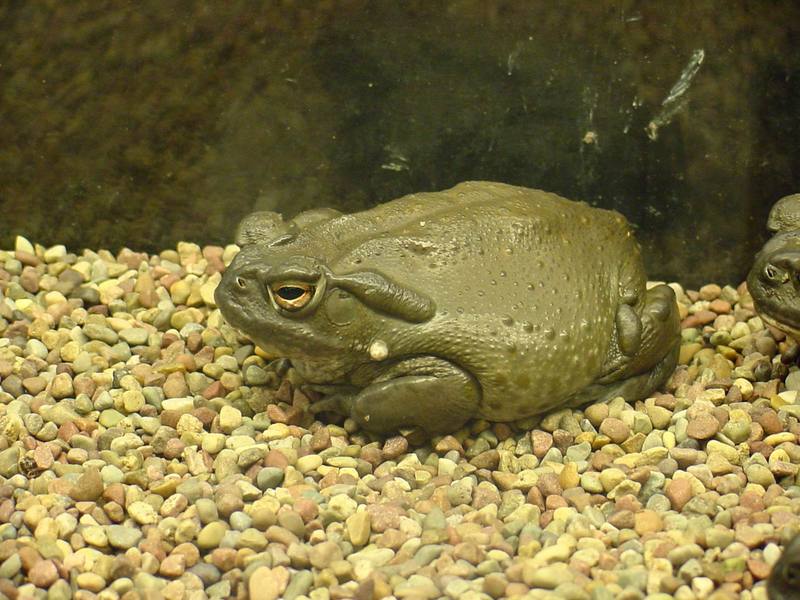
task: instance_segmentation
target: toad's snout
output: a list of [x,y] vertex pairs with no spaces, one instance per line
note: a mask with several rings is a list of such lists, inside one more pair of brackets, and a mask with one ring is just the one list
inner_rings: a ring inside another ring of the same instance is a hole
[[265,285],[266,277],[266,273],[264,269],[253,266],[247,268],[229,269],[225,272],[215,292],[215,301],[217,305],[223,307],[232,300],[241,298],[245,296],[260,295],[264,295],[266,289]]

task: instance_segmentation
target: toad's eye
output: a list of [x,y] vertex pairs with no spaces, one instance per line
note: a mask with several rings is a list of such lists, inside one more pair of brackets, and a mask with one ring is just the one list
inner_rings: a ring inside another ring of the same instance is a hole
[[302,283],[280,283],[270,287],[275,304],[288,311],[296,311],[301,309],[307,305],[313,297],[315,289],[313,285]]
[[767,279],[768,280],[775,283],[782,283],[788,280],[786,273],[781,269],[771,264],[767,264],[764,269],[764,273]]

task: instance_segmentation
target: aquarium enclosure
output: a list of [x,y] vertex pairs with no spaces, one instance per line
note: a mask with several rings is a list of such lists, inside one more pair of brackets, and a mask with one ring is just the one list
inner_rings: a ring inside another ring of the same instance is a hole
[[794,0],[5,0],[0,1],[0,600],[800,600],[800,2]]

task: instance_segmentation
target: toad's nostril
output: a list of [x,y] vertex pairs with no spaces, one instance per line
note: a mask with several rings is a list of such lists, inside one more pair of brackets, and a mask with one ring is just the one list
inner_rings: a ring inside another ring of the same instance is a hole
[[241,289],[243,289],[246,287],[247,283],[245,279],[241,277],[236,277],[235,280],[236,285]]

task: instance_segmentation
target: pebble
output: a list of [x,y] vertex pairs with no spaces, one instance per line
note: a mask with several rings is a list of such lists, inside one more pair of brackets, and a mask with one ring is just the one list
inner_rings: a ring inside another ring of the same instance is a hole
[[225,433],[230,433],[242,425],[242,415],[239,410],[231,406],[226,405],[221,408],[219,415],[219,419],[220,429]]
[[720,425],[719,421],[712,415],[708,413],[702,413],[689,420],[686,431],[688,436],[697,440],[706,440],[711,438],[719,431]]
[[369,514],[365,511],[358,511],[346,518],[346,526],[350,542],[356,547],[365,545],[369,541],[371,532],[371,526]]
[[69,490],[69,495],[77,502],[97,500],[103,492],[104,488],[102,477],[99,470],[94,467],[89,467],[78,479],[73,487]]
[[610,439],[613,443],[620,444],[629,438],[631,434],[630,428],[621,420],[613,417],[609,417],[604,419],[600,426],[599,431]]
[[290,575],[288,569],[283,566],[279,566],[272,568],[263,566],[254,570],[249,579],[248,584],[251,600],[276,600],[281,597],[288,585]]
[[52,560],[39,560],[30,568],[27,575],[30,582],[36,587],[45,589],[55,583],[59,575],[57,567]]

